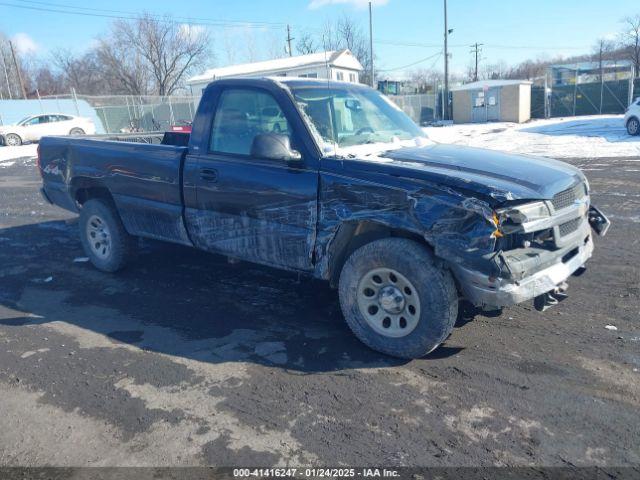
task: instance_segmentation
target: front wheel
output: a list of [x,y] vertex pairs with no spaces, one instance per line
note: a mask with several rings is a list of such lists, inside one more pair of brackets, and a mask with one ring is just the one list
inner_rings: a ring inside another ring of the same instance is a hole
[[5,136],[5,142],[6,146],[18,146],[22,145],[22,140],[20,136],[19,135],[10,133]]
[[109,201],[101,199],[90,199],[82,206],[79,223],[81,240],[85,253],[96,268],[106,272],[115,272],[124,268],[133,254],[134,246],[134,238],[127,233],[116,210]]
[[635,136],[640,135],[640,120],[636,118],[631,118],[627,123],[627,130],[629,134],[630,135]]
[[425,247],[411,240],[398,238],[389,238],[370,243],[355,251],[345,263],[339,282],[339,292],[341,308],[349,327],[360,340],[372,349],[392,356],[409,359],[422,357],[437,348],[450,334],[456,321],[458,309],[458,295],[452,275],[445,267],[438,265],[434,257]]
[[85,135],[85,131],[83,129],[79,128],[76,127],[76,128],[71,129],[70,134],[72,136],[76,136]]

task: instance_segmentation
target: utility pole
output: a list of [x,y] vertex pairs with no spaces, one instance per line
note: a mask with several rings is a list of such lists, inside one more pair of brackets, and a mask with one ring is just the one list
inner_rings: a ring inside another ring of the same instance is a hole
[[372,3],[373,2],[369,1],[369,22],[370,44],[370,68],[371,84],[372,88],[376,88],[375,81],[374,59],[373,42],[373,30],[372,7]]
[[449,107],[448,103],[449,91],[449,69],[448,38],[449,34],[447,12],[447,0],[444,0],[444,88],[443,97],[444,112],[443,119],[448,121],[449,113]]
[[576,63],[574,80],[575,80],[574,86],[573,107],[573,116],[576,116],[577,100],[578,87],[579,75],[579,67],[578,63]]
[[479,60],[480,54],[482,50],[481,48],[483,45],[476,42],[474,45],[471,45],[472,51],[471,49],[471,53],[475,55],[475,64],[474,77],[474,81],[478,82],[478,74]]
[[27,98],[26,91],[23,80],[20,68],[19,67],[16,59],[15,52],[13,45],[11,41],[9,41],[10,48],[16,70],[18,77],[23,97],[25,99]]
[[8,72],[4,56],[4,51],[1,47],[0,50],[0,55],[2,58],[4,73],[7,86],[7,88],[9,99],[13,99],[10,82],[9,79]]
[[291,37],[291,30],[290,25],[287,25],[287,40],[289,55],[291,57],[293,56],[292,47],[292,40],[294,40],[295,39]]
[[599,114],[602,114],[603,99],[604,91],[604,40],[601,39],[599,42],[599,59],[600,81],[601,85],[600,94],[600,103]]

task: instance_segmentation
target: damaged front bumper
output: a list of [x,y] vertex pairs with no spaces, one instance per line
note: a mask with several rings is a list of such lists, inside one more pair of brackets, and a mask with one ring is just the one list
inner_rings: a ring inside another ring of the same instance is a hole
[[593,240],[589,234],[587,239],[582,246],[577,247],[577,251],[568,261],[563,261],[563,257],[558,257],[558,262],[518,281],[510,279],[492,277],[477,271],[469,270],[459,266],[453,266],[454,273],[460,284],[465,298],[477,306],[482,306],[489,309],[510,306],[530,300],[553,290],[584,265],[593,253]]
[[593,206],[589,210],[588,221],[572,236],[579,240],[554,251],[521,252],[521,254],[501,255],[501,259],[506,268],[507,275],[490,275],[458,265],[452,265],[452,269],[459,283],[465,298],[477,306],[491,310],[517,304],[566,288],[565,281],[575,273],[582,269],[587,261],[592,255],[594,247],[591,228],[599,235],[605,235],[610,225],[609,219]]

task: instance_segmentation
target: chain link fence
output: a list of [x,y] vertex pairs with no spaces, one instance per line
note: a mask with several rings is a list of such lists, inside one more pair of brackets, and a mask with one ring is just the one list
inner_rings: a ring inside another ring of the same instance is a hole
[[419,125],[423,126],[428,125],[441,119],[441,104],[439,95],[435,94],[410,94],[406,95],[388,95],[388,97]]
[[[194,118],[199,98],[194,96],[97,96],[79,95],[73,94],[41,97],[50,108],[55,108],[57,113],[77,115],[85,114],[82,106],[88,104],[95,112],[94,120],[102,125],[96,125],[98,133],[121,134],[167,131],[171,125],[189,125]],[[440,94],[423,94],[393,95],[387,96],[418,124],[424,126],[440,120],[442,107]]]
[[571,66],[560,65],[550,67],[546,76],[540,77],[532,87],[531,104],[531,114],[533,118],[541,118],[609,114],[623,114],[631,102],[640,95],[640,78],[635,78],[636,72],[631,64],[608,62],[602,65],[591,62],[584,62]]
[[[86,102],[96,111],[96,116],[102,125],[102,129],[97,128],[105,133],[127,133],[167,131],[171,125],[184,125],[192,122],[197,107],[198,97],[188,96],[93,96],[69,94],[65,95],[41,97],[43,99],[57,101],[60,105],[67,104],[70,99],[77,105],[82,101]],[[77,112],[66,112],[60,111],[59,113],[77,114]]]

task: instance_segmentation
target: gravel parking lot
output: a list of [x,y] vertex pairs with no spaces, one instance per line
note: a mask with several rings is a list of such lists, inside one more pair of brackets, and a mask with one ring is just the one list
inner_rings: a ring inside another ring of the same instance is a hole
[[42,466],[252,465],[527,466],[640,465],[640,158],[599,159],[569,161],[585,169],[594,191],[593,199],[615,222],[607,238],[597,240],[595,256],[586,275],[570,280],[570,298],[554,309],[539,315],[529,304],[508,309],[499,317],[462,315],[446,344],[429,357],[411,362],[395,360],[370,351],[353,337],[342,318],[335,292],[323,283],[244,263],[231,265],[223,258],[176,246],[144,241],[137,263],[119,275],[102,274],[84,262],[73,216],[47,204],[38,196],[39,179],[32,160],[22,159],[0,171],[0,464]]

